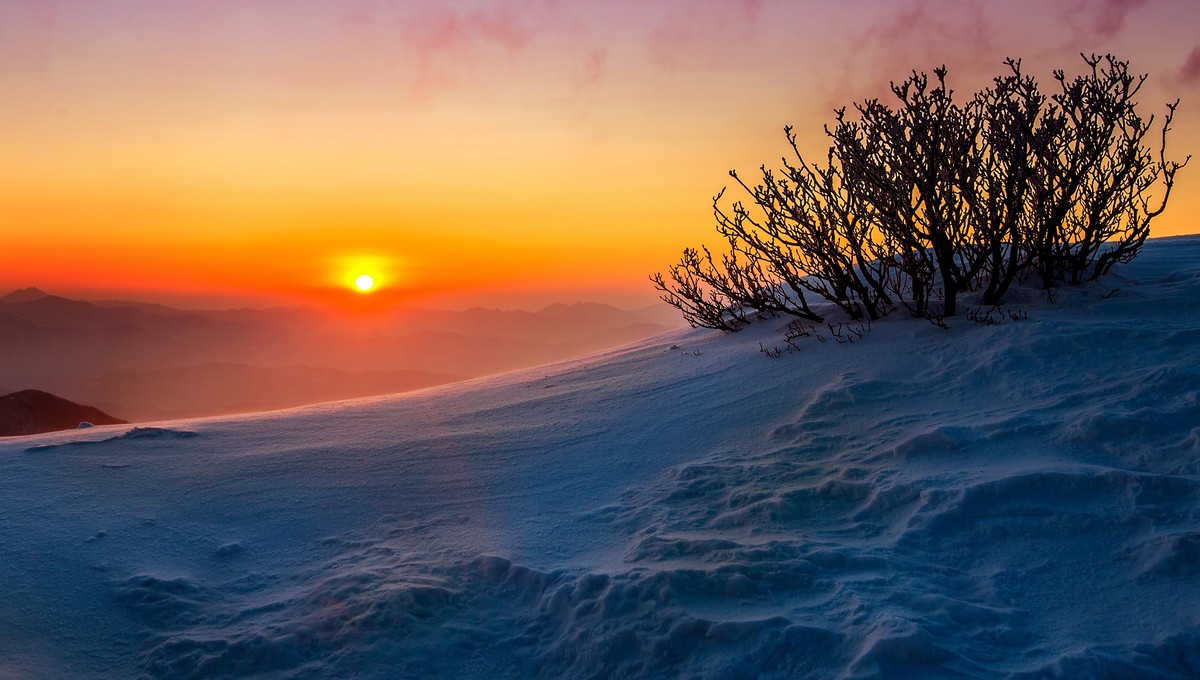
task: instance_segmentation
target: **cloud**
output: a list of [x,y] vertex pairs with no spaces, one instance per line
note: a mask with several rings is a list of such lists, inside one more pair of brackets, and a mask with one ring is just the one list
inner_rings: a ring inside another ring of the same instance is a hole
[[510,2],[483,8],[477,8],[464,11],[442,4],[428,5],[399,21],[399,40],[415,53],[417,66],[416,89],[423,91],[453,85],[469,70],[488,58],[498,56],[510,59],[521,52],[532,39],[534,31],[528,20],[529,13],[516,11]]
[[0,4],[0,59],[10,69],[15,67],[39,75],[44,74],[50,61],[52,37],[57,25],[59,10],[57,3],[50,0],[11,0]]
[[743,49],[753,49],[763,12],[770,0],[738,0],[734,3],[710,1],[701,3],[681,1],[663,2],[653,6],[665,8],[661,18],[650,26],[647,36],[651,56],[661,65],[672,68],[697,58],[726,61]]
[[1069,12],[1089,12],[1092,17],[1092,37],[1098,39],[1109,39],[1118,34],[1125,24],[1130,13],[1147,4],[1148,0],[1102,0],[1098,3],[1094,0],[1078,0],[1067,7]]
[[417,0],[401,3],[381,2],[377,0],[347,0],[342,4],[341,31],[354,47],[371,56],[382,69],[405,74],[407,92],[418,100],[446,91],[469,87],[498,78],[522,78],[536,71],[558,71],[564,89],[593,87],[606,77],[607,54],[589,36],[588,26],[577,18],[570,3],[559,0],[495,0],[466,4],[449,0]]
[[985,14],[985,4],[977,1],[933,0],[915,0],[897,5],[890,13],[881,14],[877,20],[857,30],[849,30],[846,41],[852,48],[846,50],[839,65],[840,76],[826,81],[828,90],[821,94],[825,108],[832,109],[871,97],[889,98],[888,79],[904,79],[912,69],[929,72],[937,66],[948,65],[950,86],[991,70],[999,48],[996,30]]
[[1200,82],[1200,45],[1197,45],[1189,54],[1186,58],[1178,73],[1177,77],[1180,82],[1190,84],[1194,84]]
[[[998,4],[983,0],[907,0],[883,5],[861,29],[849,31],[848,42],[851,46],[842,62],[842,82],[832,87],[828,101],[844,104],[853,98],[861,98],[866,93],[851,91],[855,83],[874,83],[879,85],[871,96],[886,96],[886,78],[904,77],[897,66],[927,70],[944,63],[949,66],[952,81],[961,82],[990,77],[1000,66],[1000,60],[1007,56],[1037,59],[1078,53],[1081,45],[1101,50],[1127,27],[1131,18],[1148,4],[1148,0],[1032,0],[1027,4]],[[1041,13],[1042,23],[1032,29],[1028,23],[1031,10]]]
[[574,82],[575,88],[589,88],[598,85],[603,79],[606,72],[607,62],[607,53],[597,47],[587,50],[576,69]]
[[0,6],[0,17],[5,18],[5,24],[11,26],[21,26],[23,30],[47,31],[53,28],[58,14],[58,3],[51,0],[10,0]]

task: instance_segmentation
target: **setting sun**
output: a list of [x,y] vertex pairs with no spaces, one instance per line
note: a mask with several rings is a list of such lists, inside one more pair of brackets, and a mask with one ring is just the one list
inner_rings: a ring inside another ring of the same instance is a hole
[[373,278],[370,275],[364,274],[357,277],[355,281],[355,286],[359,291],[368,292],[373,288],[375,283]]

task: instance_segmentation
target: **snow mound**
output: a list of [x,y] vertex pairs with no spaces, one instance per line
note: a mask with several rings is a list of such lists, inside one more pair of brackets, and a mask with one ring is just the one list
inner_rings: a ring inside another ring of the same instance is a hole
[[73,440],[51,443],[38,444],[24,449],[29,452],[44,451],[62,447],[76,447],[83,446],[88,447],[109,442],[125,440],[148,440],[167,441],[198,436],[196,431],[181,429],[158,427],[141,426],[132,428],[121,434],[106,438],[98,439]]
[[1150,241],[1141,257],[1097,285],[1059,291],[1054,306],[1030,292],[1020,308],[1029,318],[993,326],[958,321],[946,332],[920,321],[887,320],[853,345],[813,342],[773,360],[756,350],[777,341],[782,321],[760,323],[734,336],[684,330],[582,359],[411,394],[323,405],[285,412],[162,425],[95,440],[97,431],[39,436],[31,442],[55,455],[20,455],[31,439],[0,443],[0,537],[7,551],[0,573],[0,673],[16,676],[194,678],[454,677],[475,678],[1200,678],[1200,352],[1200,238]]

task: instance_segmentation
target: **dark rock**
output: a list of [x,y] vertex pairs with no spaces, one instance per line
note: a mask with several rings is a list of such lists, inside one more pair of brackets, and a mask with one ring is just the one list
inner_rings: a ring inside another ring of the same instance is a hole
[[86,422],[94,425],[123,424],[128,422],[109,415],[91,406],[81,405],[42,391],[29,389],[0,396],[0,436],[26,435],[59,430],[74,429]]

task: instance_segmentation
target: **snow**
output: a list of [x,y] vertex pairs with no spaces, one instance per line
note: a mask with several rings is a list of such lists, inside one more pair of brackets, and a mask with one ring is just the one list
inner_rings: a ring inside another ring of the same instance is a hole
[[1056,292],[1056,305],[1033,292],[1011,307],[1029,318],[988,325],[956,320],[947,332],[923,321],[889,318],[852,345],[808,340],[774,360],[757,351],[780,341],[783,320],[766,321],[732,337],[702,330],[678,331],[577,360],[395,396],[326,404],[266,414],[90,429],[2,440],[0,451],[0,678],[71,677],[340,677],[1051,678],[1200,676],[1200,244],[1198,237],[1150,240],[1142,256],[1097,284]]

